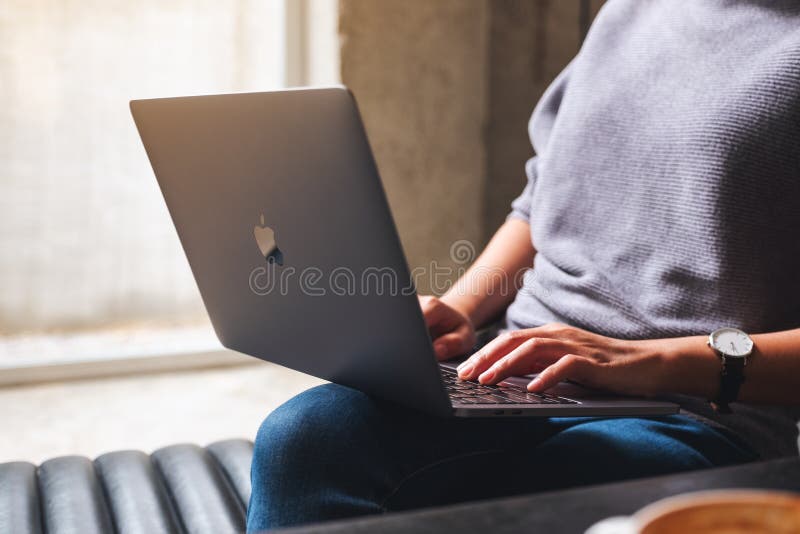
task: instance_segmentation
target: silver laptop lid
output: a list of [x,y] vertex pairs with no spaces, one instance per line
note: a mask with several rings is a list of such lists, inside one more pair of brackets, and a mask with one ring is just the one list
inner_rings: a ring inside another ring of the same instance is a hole
[[432,413],[445,415],[451,412],[398,237],[354,99],[345,87],[131,101],[131,110],[217,336],[225,347]]

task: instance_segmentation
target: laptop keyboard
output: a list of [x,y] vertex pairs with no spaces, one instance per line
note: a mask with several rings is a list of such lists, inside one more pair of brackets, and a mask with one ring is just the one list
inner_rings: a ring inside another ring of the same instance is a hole
[[458,378],[456,371],[444,367],[440,367],[445,388],[453,403],[482,405],[489,404],[544,404],[548,405],[567,404],[578,404],[578,402],[565,398],[544,393],[532,393],[521,390],[517,387],[504,385],[485,385],[474,382],[464,381]]

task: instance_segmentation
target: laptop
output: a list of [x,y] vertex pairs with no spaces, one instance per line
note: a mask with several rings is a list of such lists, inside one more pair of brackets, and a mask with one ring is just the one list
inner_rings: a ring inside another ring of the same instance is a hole
[[344,86],[267,92],[135,100],[130,103],[132,114],[213,326],[222,346],[436,416],[484,417],[545,416],[618,416],[672,414],[679,408],[673,403],[615,396],[564,382],[542,395],[525,392],[526,378],[512,378],[494,387],[459,381],[454,370],[458,362],[437,362],[387,200],[353,95]]

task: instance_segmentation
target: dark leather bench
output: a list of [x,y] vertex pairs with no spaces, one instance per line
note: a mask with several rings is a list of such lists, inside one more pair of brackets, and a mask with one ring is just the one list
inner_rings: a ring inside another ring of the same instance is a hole
[[[76,456],[51,459],[37,467],[27,462],[0,463],[0,534],[86,534],[103,533],[132,534],[187,533],[193,534],[241,532],[245,529],[245,512],[251,491],[249,473],[253,444],[244,440],[230,440],[212,444],[205,448],[192,445],[175,445],[161,449],[149,455],[136,451],[122,451],[105,454],[93,461]],[[611,515],[629,514],[655,500],[675,494],[705,489],[751,487],[800,492],[800,457],[674,475],[430,509],[304,526],[286,531],[313,534],[392,532],[405,532],[498,534],[522,532],[550,532],[581,533],[593,523]]]
[[105,454],[92,461],[85,457],[71,456],[51,459],[37,466],[27,462],[0,463],[0,534],[15,534],[109,534],[213,533],[218,534],[245,531],[245,512],[251,491],[249,470],[252,456],[252,443],[244,440],[230,440],[215,443],[204,448],[193,445],[173,445],[156,451],[150,455],[137,451],[121,451]]

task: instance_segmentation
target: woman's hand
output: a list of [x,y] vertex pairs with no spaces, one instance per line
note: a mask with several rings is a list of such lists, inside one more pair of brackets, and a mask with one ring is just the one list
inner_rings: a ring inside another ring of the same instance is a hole
[[476,336],[474,326],[466,314],[461,312],[441,299],[431,296],[420,296],[419,300],[422,311],[433,342],[434,351],[438,360],[446,360],[469,352],[473,347],[476,341]]
[[668,365],[663,340],[630,341],[611,338],[566,325],[554,323],[535,328],[508,332],[499,336],[474,354],[458,367],[459,377],[465,380],[477,379],[483,384],[495,384],[510,376],[519,376],[531,373],[540,373],[528,386],[529,391],[540,392],[568,379],[587,386],[629,395],[650,396],[666,392],[671,386],[669,379],[674,370]]

